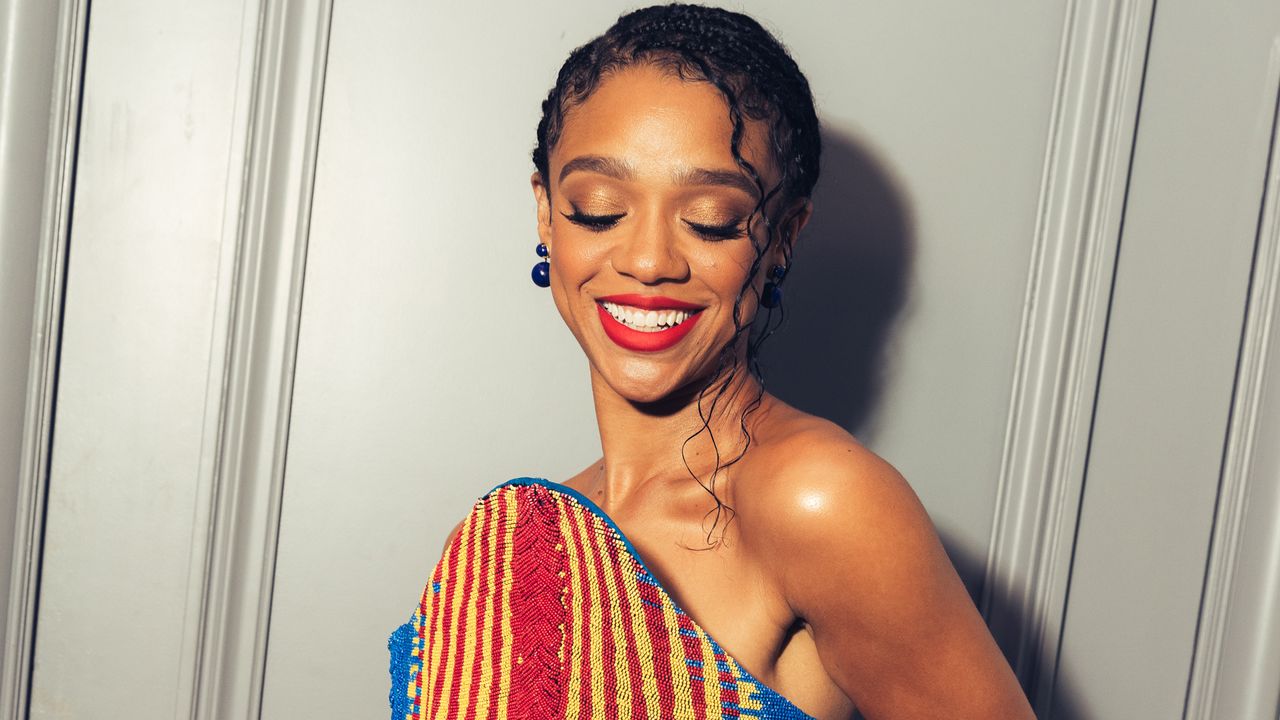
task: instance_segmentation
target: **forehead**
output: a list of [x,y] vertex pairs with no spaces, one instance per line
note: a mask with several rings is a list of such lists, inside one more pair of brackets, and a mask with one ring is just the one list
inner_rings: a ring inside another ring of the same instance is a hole
[[[623,68],[607,74],[587,100],[568,109],[559,138],[549,157],[553,178],[562,164],[582,154],[616,158],[636,168],[642,174],[669,174],[694,168],[738,170],[730,148],[733,127],[725,97],[709,82],[681,79],[673,71],[647,63]],[[759,171],[767,187],[777,180],[771,157],[764,149],[769,147],[766,123],[744,117],[745,124],[739,153]]]

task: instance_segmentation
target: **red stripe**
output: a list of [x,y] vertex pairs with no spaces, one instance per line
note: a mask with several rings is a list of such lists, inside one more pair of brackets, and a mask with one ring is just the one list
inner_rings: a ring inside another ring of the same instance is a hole
[[[720,672],[718,671],[716,676],[726,682],[721,685],[722,703],[727,704],[731,704],[735,707],[739,706],[740,701],[736,679],[731,671]],[[725,709],[724,714],[728,717],[740,717],[739,711]],[[717,652],[715,656],[718,661],[726,661],[726,657],[723,652]]]
[[432,692],[433,714],[438,711],[439,703],[449,703],[449,698],[445,693],[444,683],[448,658],[453,649],[454,641],[462,639],[456,629],[452,611],[452,603],[448,601],[453,592],[453,586],[458,584],[457,571],[460,552],[468,543],[469,533],[459,532],[448,550],[447,561],[449,572],[449,586],[443,587],[436,598],[436,602],[443,602],[440,627],[433,627],[430,634],[442,637],[440,667],[433,668],[434,681]]
[[427,643],[429,635],[428,630],[432,619],[431,604],[435,601],[433,587],[441,576],[443,560],[438,561],[433,570],[422,595],[419,608],[419,622],[417,628],[417,633],[420,657],[420,663],[418,675],[415,679],[415,688],[417,692],[417,697],[414,704],[413,720],[418,720],[423,698],[423,684],[424,678],[430,671],[430,649]]
[[627,664],[633,705],[633,714],[647,718],[649,714],[646,699],[644,695],[644,680],[640,675],[641,660],[638,654],[638,645],[632,621],[633,615],[641,610],[633,605],[639,601],[628,594],[624,578],[625,574],[634,571],[630,556],[616,537],[611,537],[608,543],[609,557],[611,561],[611,578],[621,602],[622,622],[625,627]]
[[565,608],[562,603],[564,554],[557,546],[562,540],[559,528],[559,508],[550,490],[537,485],[519,486],[517,522],[513,541],[515,554],[521,559],[514,571],[512,612],[514,665],[510,705],[525,717],[552,718],[564,715],[560,657]]
[[[675,688],[670,663],[672,650],[670,642],[670,632],[666,627],[664,615],[661,606],[663,600],[657,587],[649,582],[652,577],[646,571],[643,578],[637,577],[637,583],[642,602],[641,604],[655,659],[655,682],[659,688]],[[670,717],[677,711],[674,701],[663,695],[660,717]],[[633,572],[641,573],[639,564],[635,563],[630,567]]]
[[[474,641],[476,645],[474,649],[470,680],[472,695],[465,718],[469,720],[474,720],[477,712],[477,701],[480,690],[479,684],[484,660],[480,654],[482,644],[478,636]],[[480,582],[485,584],[478,588],[473,588],[472,593],[478,596],[470,601],[478,604],[483,597],[487,606],[491,605],[494,588],[487,584],[487,571],[495,561],[492,556],[486,556],[472,561],[480,563],[477,572]],[[485,503],[485,515],[481,535],[481,552],[483,552],[494,531],[494,520],[493,503]],[[482,615],[477,612],[477,624],[483,622],[486,617],[494,617],[490,614]]]
[[465,575],[461,579],[458,612],[453,624],[452,633],[459,641],[453,649],[453,677],[449,690],[449,707],[451,715],[455,713],[461,701],[461,678],[467,669],[463,666],[468,640],[466,633],[466,623],[467,609],[474,601],[473,596],[474,588],[472,567],[478,560],[475,548],[475,541],[480,530],[473,516],[473,525],[463,548]]
[[[690,690],[695,720],[706,720],[707,714],[704,691],[702,682],[712,681],[706,677],[715,678],[715,668],[703,668],[699,673],[696,667],[689,666],[691,675]],[[682,642],[685,659],[702,660],[700,639],[686,634],[693,631],[693,626],[689,617],[682,613],[677,613],[678,625],[683,632],[678,633]],[[695,674],[703,676],[701,683],[694,678]]]
[[492,618],[490,637],[490,646],[496,659],[492,664],[493,681],[489,709],[485,720],[496,720],[498,716],[498,693],[507,692],[508,688],[501,686],[501,674],[500,661],[503,644],[502,627],[502,617],[510,608],[497,606],[501,599],[501,588],[508,576],[509,570],[505,565],[505,559],[507,546],[506,529],[513,520],[508,517],[506,501],[499,492],[490,495],[489,503],[496,517],[497,527],[497,541],[493,561],[499,563],[496,575],[497,586],[493,587],[487,606],[488,617]]
[[[592,710],[592,697],[590,689],[590,680],[592,672],[590,661],[590,624],[586,615],[589,598],[589,578],[585,565],[585,542],[575,516],[569,524],[570,530],[569,541],[573,543],[576,555],[584,565],[575,576],[569,601],[583,607],[583,619],[575,629],[578,633],[577,642],[582,656],[578,670],[580,679],[579,688],[579,700],[581,712],[588,713]],[[565,512],[573,514],[585,511],[571,504],[566,507]],[[570,654],[565,660],[573,662]]]
[[602,660],[603,667],[597,670],[603,672],[605,709],[609,717],[616,717],[618,712],[617,695],[617,680],[615,668],[615,650],[611,629],[614,622],[625,622],[625,618],[613,616],[608,597],[608,589],[605,584],[613,581],[612,568],[606,568],[604,560],[607,539],[612,536],[604,534],[610,532],[596,514],[589,512],[589,519],[595,532],[591,534],[592,548],[590,555],[600,581],[598,589],[600,596],[599,606],[602,614],[603,623],[599,631],[603,635],[600,639],[603,645]]
[[436,577],[434,573],[426,585],[423,601],[420,603],[419,616],[420,621],[417,629],[418,642],[420,655],[418,673],[414,680],[416,693],[416,697],[412,703],[413,709],[412,720],[418,720],[423,696],[423,679],[429,668],[429,650],[426,645],[427,629],[430,617],[426,613],[426,594],[431,593]]

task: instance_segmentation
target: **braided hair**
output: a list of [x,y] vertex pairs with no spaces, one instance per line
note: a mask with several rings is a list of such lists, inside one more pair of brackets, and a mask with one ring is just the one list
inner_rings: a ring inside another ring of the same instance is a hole
[[[545,184],[549,187],[549,154],[561,135],[568,110],[586,101],[610,73],[634,65],[653,65],[672,72],[685,82],[708,82],[724,96],[732,126],[730,149],[736,164],[758,189],[758,203],[747,220],[748,238],[755,221],[763,222],[766,240],[763,247],[755,245],[755,257],[733,307],[735,333],[719,352],[717,367],[698,396],[697,409],[703,426],[683,442],[681,455],[690,474],[715,500],[715,518],[707,538],[709,546],[723,511],[734,512],[715,493],[716,474],[744,457],[751,441],[746,417],[760,406],[764,391],[764,377],[758,361],[759,348],[785,318],[780,306],[776,325],[771,307],[760,331],[752,338],[752,323],[742,324],[741,302],[747,291],[757,293],[752,283],[769,248],[778,241],[786,269],[791,267],[791,238],[780,238],[776,221],[768,212],[768,205],[776,196],[786,208],[793,200],[809,197],[818,177],[821,146],[818,122],[808,81],[783,45],[755,20],[743,14],[713,7],[675,3],[638,9],[622,16],[602,35],[575,49],[564,63],[543,105],[532,159]],[[735,349],[743,333],[747,333],[746,366],[759,383],[759,392],[744,408],[738,424],[746,442],[738,456],[723,463],[710,424],[713,413],[741,366]],[[776,186],[767,189],[757,169],[742,156],[740,146],[747,119],[768,123],[770,152],[782,176]],[[703,432],[709,433],[717,463],[706,483],[691,470],[683,448]],[[704,396],[722,378],[726,377],[704,413]]]

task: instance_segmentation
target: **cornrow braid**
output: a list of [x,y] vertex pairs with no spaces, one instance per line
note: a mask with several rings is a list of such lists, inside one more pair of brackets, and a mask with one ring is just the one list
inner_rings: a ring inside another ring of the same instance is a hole
[[[714,492],[717,473],[742,459],[751,443],[746,418],[761,405],[765,384],[758,357],[761,345],[786,318],[780,307],[776,324],[770,307],[757,337],[751,338],[752,323],[743,324],[741,304],[748,290],[760,297],[752,285],[765,255],[775,242],[779,243],[789,270],[791,266],[791,238],[781,238],[767,205],[778,196],[786,207],[792,200],[809,197],[819,176],[821,144],[818,122],[808,81],[784,46],[755,20],[741,13],[699,5],[675,3],[648,7],[622,15],[604,34],[570,52],[543,104],[532,161],[549,188],[549,154],[560,138],[568,110],[586,101],[608,75],[625,67],[648,64],[670,71],[685,81],[710,83],[725,99],[732,126],[730,149],[736,164],[758,189],[758,203],[747,220],[748,238],[757,220],[763,224],[766,239],[763,247],[755,244],[755,257],[733,306],[734,335],[718,352],[716,368],[698,397],[697,408],[703,426],[685,440],[681,452],[690,475],[713,497],[715,518],[707,537],[708,546],[724,512],[734,513]],[[710,421],[741,366],[735,349],[744,332],[747,336],[746,367],[759,383],[759,392],[744,408],[738,423],[745,443],[738,456],[723,463]],[[748,120],[768,122],[771,155],[782,176],[776,186],[767,189],[757,169],[742,156],[740,145]],[[709,433],[717,463],[706,483],[689,468],[684,447],[704,432]],[[708,390],[718,386],[705,410],[703,406]]]

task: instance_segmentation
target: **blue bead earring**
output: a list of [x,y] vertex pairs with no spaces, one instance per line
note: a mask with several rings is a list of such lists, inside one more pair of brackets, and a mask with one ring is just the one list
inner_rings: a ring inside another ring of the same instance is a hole
[[771,269],[770,273],[771,279],[764,286],[760,301],[761,305],[768,308],[774,308],[780,305],[782,301],[782,291],[780,287],[781,282],[786,273],[786,269],[781,265],[774,265]]
[[534,265],[531,274],[533,283],[543,288],[549,287],[550,283],[550,275],[549,250],[545,243],[540,242],[537,246],[536,251],[538,255],[544,259]]

